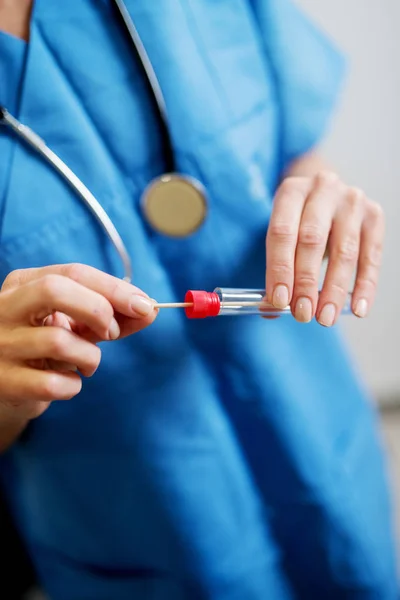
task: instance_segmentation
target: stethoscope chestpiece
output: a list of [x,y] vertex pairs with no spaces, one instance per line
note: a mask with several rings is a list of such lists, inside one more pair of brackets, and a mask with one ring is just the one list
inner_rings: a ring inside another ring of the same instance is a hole
[[151,227],[157,232],[170,237],[183,238],[195,233],[201,226],[207,217],[207,198],[205,188],[198,180],[186,175],[174,173],[168,173],[154,179],[148,184],[142,196],[141,207],[145,218]]
[[149,225],[157,232],[173,238],[183,238],[197,231],[205,220],[207,212],[207,202],[205,189],[201,183],[189,175],[176,173],[174,154],[168,120],[167,107],[159,81],[139,34],[128,10],[123,0],[114,0],[115,7],[127,34],[132,42],[137,58],[147,82],[156,111],[159,117],[160,131],[163,141],[165,162],[167,173],[156,178],[147,185],[142,197],[142,212]]

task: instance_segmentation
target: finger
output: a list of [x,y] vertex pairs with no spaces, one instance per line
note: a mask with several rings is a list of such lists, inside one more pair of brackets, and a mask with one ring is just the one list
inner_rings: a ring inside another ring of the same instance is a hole
[[38,371],[32,370],[31,377],[31,387],[32,393],[30,397],[39,401],[69,400],[81,392],[82,386],[82,381],[80,377],[77,373],[69,372],[62,373],[51,371]]
[[40,279],[31,281],[22,288],[14,289],[4,292],[0,295],[1,313],[11,322],[25,321],[35,325],[41,324],[43,319],[48,315],[56,311],[64,313],[76,320],[84,323],[102,339],[116,339],[119,335],[119,326],[113,317],[114,313],[112,305],[101,295],[85,287],[66,277],[52,274],[46,275]]
[[[50,401],[44,401],[34,400],[30,398],[19,396],[12,396],[8,397],[3,394],[0,403],[1,414],[8,414],[8,419],[14,419],[18,422],[26,422],[26,424],[31,420],[40,416],[47,410],[51,403]],[[7,413],[4,413],[6,409]]]
[[309,322],[314,316],[317,307],[319,283],[322,264],[334,214],[341,195],[343,191],[337,176],[332,173],[324,173],[317,176],[314,181],[314,187],[306,201],[299,228],[299,233],[295,261],[294,289],[293,293],[292,306],[293,313],[296,319],[301,322]]
[[[66,328],[73,331],[82,338],[93,343],[97,343],[103,341],[95,333],[82,323],[77,323],[62,313],[55,313],[46,319],[44,325],[52,325]],[[120,329],[120,333],[119,338],[123,338],[138,332],[145,328],[153,323],[158,314],[158,310],[154,309],[147,317],[140,318],[136,317],[130,318],[117,313],[115,317]],[[153,299],[154,304],[157,302]]]
[[46,359],[76,367],[86,377],[92,376],[97,369],[101,359],[101,350],[95,345],[81,338],[72,332],[60,327],[44,327],[40,328],[20,327],[9,332],[6,341],[2,343],[1,352],[8,360],[31,361],[36,361],[40,359]]
[[[43,326],[63,327],[69,331],[74,330],[72,329],[73,321],[68,316],[60,312],[56,312],[48,316],[44,321]],[[74,365],[60,361],[58,361],[51,359],[45,359],[45,365],[41,368],[46,368],[51,370],[60,371],[78,371],[78,367]],[[31,360],[29,364],[33,364]]]
[[[117,314],[115,316],[119,326],[120,332],[119,339],[127,337],[144,329],[153,323],[158,314],[158,309],[154,309],[147,317],[137,318],[130,318],[123,315]],[[77,324],[73,329],[80,337],[93,343],[97,343],[101,340],[89,329],[83,325]]]
[[317,318],[320,324],[329,327],[333,325],[341,312],[348,296],[349,290],[356,266],[359,253],[361,228],[365,209],[365,195],[358,189],[349,189],[344,203],[334,220],[329,244],[330,250],[330,255],[324,283],[321,292],[318,305]]
[[124,338],[139,332],[147,327],[153,323],[158,315],[158,309],[153,309],[147,316],[140,318],[136,318],[134,319],[126,317],[123,315],[117,315],[116,318],[120,328],[120,338]]
[[70,371],[74,372],[78,371],[78,367],[69,363],[58,361],[51,359],[47,359],[45,368],[48,370],[64,372],[68,372]]
[[15,271],[9,275],[3,285],[3,289],[15,288],[35,280],[40,279],[47,275],[62,275],[103,296],[111,303],[115,311],[129,317],[138,318],[149,315],[154,309],[153,304],[148,297],[143,291],[129,283],[87,265],[72,263],[73,264],[53,265],[47,267],[26,269]]
[[34,369],[27,366],[4,363],[1,374],[2,388],[2,401],[15,407],[20,407],[22,413],[25,406],[29,407],[34,402],[43,402],[47,403],[57,400],[68,400],[75,396],[81,391],[82,385],[82,381],[79,375],[71,372],[67,373],[60,373],[52,371],[46,371]]
[[49,359],[44,359],[29,359],[25,361],[25,364],[36,369],[45,370],[66,371],[70,371],[77,372],[78,368],[74,365],[60,361]]
[[382,209],[378,204],[368,201],[366,216],[362,227],[361,234],[360,251],[355,285],[352,298],[352,308],[355,315],[361,318],[366,317],[373,304],[375,297],[382,257],[382,249],[385,229],[384,216]]
[[310,190],[310,179],[300,178],[288,178],[281,185],[274,200],[274,204],[266,240],[266,301],[279,309],[286,308],[290,303],[293,290],[295,253],[300,222],[305,200]]

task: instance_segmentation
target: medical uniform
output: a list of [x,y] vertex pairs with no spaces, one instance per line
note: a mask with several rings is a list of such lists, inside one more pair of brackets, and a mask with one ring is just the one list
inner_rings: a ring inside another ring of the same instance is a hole
[[[324,600],[345,598],[390,600],[397,597],[394,554],[385,471],[374,411],[337,333],[314,325],[298,325],[290,318],[269,322],[250,317],[187,321],[181,311],[165,311],[152,327],[128,339],[102,345],[102,365],[75,400],[56,403],[30,426],[2,461],[2,477],[19,526],[50,600]],[[337,52],[289,0],[126,0],[127,7],[143,40],[165,96],[178,170],[201,179],[209,193],[209,213],[203,228],[184,240],[173,240],[154,233],[140,213],[140,194],[148,182],[165,170],[159,124],[144,76],[109,0],[35,1],[30,44],[0,33],[0,103],[40,134],[98,198],[125,240],[133,262],[135,284],[162,302],[181,300],[187,288],[212,290],[215,286],[264,287],[265,237],[273,195],[285,166],[318,142],[328,123],[342,80],[343,62]],[[14,269],[77,261],[122,276],[119,258],[90,213],[50,166],[4,130],[0,136],[0,278]]]

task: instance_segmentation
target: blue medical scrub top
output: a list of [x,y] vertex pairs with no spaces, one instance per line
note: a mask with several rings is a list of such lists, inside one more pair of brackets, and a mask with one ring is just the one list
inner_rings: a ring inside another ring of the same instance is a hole
[[[41,579],[52,600],[266,600],[393,599],[397,596],[393,541],[385,471],[375,412],[337,332],[297,324],[290,318],[269,322],[251,317],[187,321],[179,311],[167,311],[150,328],[128,339],[102,345],[103,363],[94,377],[84,382],[83,392],[71,402],[56,402],[32,424],[3,459],[2,476],[13,511]],[[263,287],[265,262],[264,243],[273,194],[287,163],[316,145],[325,130],[340,87],[344,65],[341,56],[289,0],[127,0],[127,6],[146,47],[166,99],[173,144],[179,169],[202,180],[209,193],[209,216],[200,231],[185,240],[167,239],[151,230],[140,212],[140,194],[149,180],[164,170],[159,126],[143,76],[132,49],[107,0],[35,1],[30,45],[0,33],[0,102],[41,135],[97,196],[119,230],[133,259],[134,283],[162,302],[180,299],[188,288],[212,289],[216,286]],[[0,137],[0,275],[3,279],[12,269],[78,261],[122,276],[120,261],[94,219],[54,171],[20,142],[2,130]]]

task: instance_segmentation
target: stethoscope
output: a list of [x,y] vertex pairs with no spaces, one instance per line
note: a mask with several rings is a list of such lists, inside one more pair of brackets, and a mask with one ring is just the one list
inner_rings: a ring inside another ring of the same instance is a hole
[[[145,48],[123,0],[113,0],[115,7],[132,42],[150,90],[159,119],[163,142],[167,172],[151,181],[142,193],[141,204],[144,217],[154,230],[169,237],[183,238],[197,231],[204,221],[207,213],[207,199],[204,187],[197,179],[176,172],[171,136],[169,130],[166,106],[160,85]],[[132,263],[124,242],[110,218],[99,202],[85,185],[57,154],[50,149],[42,138],[8,112],[5,107],[0,106],[0,124],[5,125],[32,148],[58,172],[77,194],[97,220],[120,256],[124,269],[124,279],[129,282],[132,278]]]

